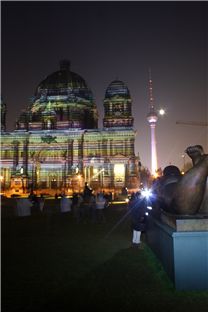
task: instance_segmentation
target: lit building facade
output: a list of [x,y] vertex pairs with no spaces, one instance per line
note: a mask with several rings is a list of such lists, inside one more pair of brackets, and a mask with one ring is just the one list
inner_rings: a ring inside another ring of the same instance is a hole
[[16,123],[16,129],[11,132],[6,131],[6,105],[1,101],[1,181],[2,191],[13,194],[20,194],[34,190],[38,192],[53,193],[63,191],[69,194],[75,191],[82,191],[85,183],[88,182],[91,187],[96,190],[115,191],[119,192],[125,187],[133,191],[139,187],[138,161],[134,149],[136,132],[133,127],[132,102],[128,88],[122,81],[116,80],[109,84],[106,91],[104,101],[104,108],[103,129],[98,129],[98,114],[96,105],[91,91],[82,77],[71,71],[69,61],[61,61],[59,70],[46,77],[37,87],[34,98],[25,111],[21,113]]

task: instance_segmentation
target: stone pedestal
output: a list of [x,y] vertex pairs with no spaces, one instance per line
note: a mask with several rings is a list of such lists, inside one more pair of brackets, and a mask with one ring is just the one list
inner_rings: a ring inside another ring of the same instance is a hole
[[177,290],[208,290],[208,217],[198,215],[193,217],[187,216],[177,216],[163,213],[159,219],[149,216],[146,235],[148,244],[154,252],[161,262],[165,270],[174,284]]

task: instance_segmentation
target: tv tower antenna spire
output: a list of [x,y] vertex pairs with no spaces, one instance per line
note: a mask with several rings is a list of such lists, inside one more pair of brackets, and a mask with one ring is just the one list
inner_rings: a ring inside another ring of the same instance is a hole
[[154,109],[154,103],[153,92],[152,79],[151,68],[149,68],[149,101],[150,109]]
[[149,112],[147,115],[147,120],[150,126],[151,134],[151,171],[152,175],[156,176],[156,172],[158,168],[157,161],[157,157],[156,140],[155,129],[158,118],[157,112],[156,112],[154,103],[153,92],[151,69],[149,69],[149,79],[148,83],[149,89]]

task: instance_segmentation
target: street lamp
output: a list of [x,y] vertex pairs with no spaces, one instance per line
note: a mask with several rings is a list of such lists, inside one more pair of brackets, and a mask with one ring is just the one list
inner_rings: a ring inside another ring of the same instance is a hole
[[185,153],[184,155],[183,153],[181,157],[183,158],[183,167],[182,174],[186,173],[185,172],[185,165],[186,167],[185,162]]
[[0,183],[2,185],[0,185],[2,193],[4,190],[3,185],[4,179],[4,178],[1,174],[0,179]]
[[20,169],[20,173],[22,184],[23,195],[25,193],[24,182],[23,173],[24,175],[24,170],[23,165]]
[[101,172],[101,176],[102,182],[101,180],[102,187],[103,189],[104,185],[104,168],[102,168]]
[[81,183],[81,175],[79,173],[77,176],[78,180],[79,191],[80,193]]

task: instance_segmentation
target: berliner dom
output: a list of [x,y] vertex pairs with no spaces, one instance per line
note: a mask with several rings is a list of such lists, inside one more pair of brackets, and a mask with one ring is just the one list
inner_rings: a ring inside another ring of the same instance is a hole
[[133,127],[132,102],[129,89],[121,80],[112,81],[107,87],[103,101],[104,109],[103,128],[98,128],[98,113],[92,92],[83,78],[72,71],[69,60],[61,60],[59,70],[49,75],[39,83],[34,93],[32,100],[16,120],[15,130],[11,131],[6,131],[6,104],[1,100],[1,173],[2,191],[9,195],[16,194],[22,194],[35,191],[39,194],[43,193],[52,194],[63,191],[69,195],[75,192],[81,192],[86,182],[95,190],[101,190],[119,193],[122,189],[127,188],[132,191],[137,189],[139,184],[138,169],[138,161],[134,149],[136,132]]

